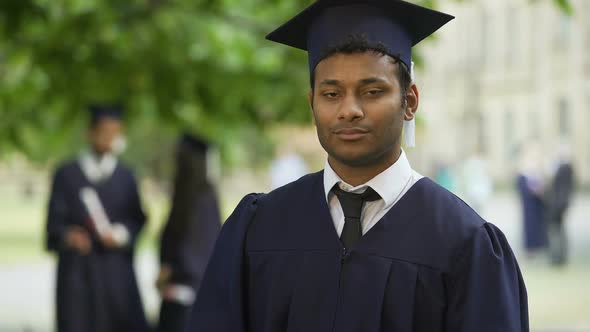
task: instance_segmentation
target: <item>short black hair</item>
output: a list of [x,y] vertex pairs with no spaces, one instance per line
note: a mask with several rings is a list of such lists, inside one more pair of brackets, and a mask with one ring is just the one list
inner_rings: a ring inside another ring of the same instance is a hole
[[[389,51],[386,46],[380,43],[370,43],[367,37],[362,34],[353,34],[348,36],[348,38],[342,42],[329,47],[324,50],[321,58],[322,60],[336,54],[352,54],[370,52],[391,58],[392,62],[398,66],[397,77],[401,87],[402,103],[405,107],[405,95],[412,82],[410,70],[406,64],[401,60],[399,55],[392,55]],[[312,91],[314,90],[315,76],[315,69],[311,72],[310,79],[310,83]]]

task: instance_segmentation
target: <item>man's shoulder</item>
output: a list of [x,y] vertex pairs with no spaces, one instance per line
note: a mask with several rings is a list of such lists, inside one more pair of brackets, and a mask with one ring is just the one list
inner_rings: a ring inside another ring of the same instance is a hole
[[[391,215],[395,220],[395,227],[391,227],[394,237],[403,234],[397,241],[404,244],[402,247],[416,249],[408,252],[403,250],[391,252],[392,257],[398,257],[400,251],[403,259],[439,269],[447,272],[455,258],[461,256],[462,252],[477,235],[487,222],[457,196],[428,178],[423,178],[417,182],[397,204],[401,204]],[[415,247],[416,243],[420,243],[419,247]]]
[[322,197],[324,193],[318,193],[319,189],[323,192],[322,179],[323,181],[322,172],[307,174],[299,179],[265,194],[259,194],[252,199],[255,206],[256,213],[253,219],[252,227],[257,230],[264,229],[273,229],[292,222],[309,213],[312,213],[314,202]]
[[[308,194],[313,190],[317,188],[317,181],[323,181],[323,170],[318,172],[312,173],[303,176],[297,180],[275,189],[259,198],[262,205],[268,203],[272,205],[279,204],[283,202],[288,202],[291,204],[296,203],[300,198],[309,197]],[[322,188],[324,187],[320,186],[318,187]]]
[[428,178],[423,178],[417,182],[411,190],[415,191],[411,199],[411,204],[416,204],[425,207],[425,209],[419,209],[420,213],[441,219],[452,219],[462,223],[473,224],[478,227],[486,223],[481,216],[459,197],[445,188]]
[[413,206],[412,210],[414,210],[412,219],[421,221],[424,231],[431,232],[433,238],[437,238],[454,246],[459,246],[470,239],[486,222],[482,217],[460,198],[443,187],[428,178],[424,178],[415,185],[415,191],[410,200],[409,206]]
[[133,167],[128,164],[124,161],[118,159],[115,168],[115,172],[116,172],[124,176],[129,177],[134,179],[136,177],[135,172]]
[[75,170],[78,170],[79,168],[78,160],[73,158],[72,158],[61,161],[55,168],[54,174],[56,177],[58,176],[70,173]]

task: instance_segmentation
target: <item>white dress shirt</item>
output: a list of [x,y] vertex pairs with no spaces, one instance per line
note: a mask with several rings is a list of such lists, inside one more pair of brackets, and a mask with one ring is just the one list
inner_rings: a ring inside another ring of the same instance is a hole
[[342,180],[331,167],[328,161],[326,161],[323,178],[326,198],[334,224],[336,231],[340,237],[344,224],[344,214],[338,198],[331,191],[334,185],[338,184],[341,189],[353,193],[363,193],[369,187],[379,194],[381,199],[374,201],[369,201],[364,204],[361,216],[362,233],[363,235],[373,227],[415,183],[424,177],[412,169],[404,151],[402,150],[400,157],[393,165],[364,184],[354,187]]
[[78,159],[79,165],[87,179],[93,184],[96,184],[111,177],[115,170],[118,162],[117,158],[112,154],[106,154],[102,156],[97,156],[92,153],[87,151],[81,153]]

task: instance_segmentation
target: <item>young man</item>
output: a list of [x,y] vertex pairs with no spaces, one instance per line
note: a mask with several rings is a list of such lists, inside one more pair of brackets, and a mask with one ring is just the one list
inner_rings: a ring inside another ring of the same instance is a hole
[[132,331],[143,332],[148,330],[133,269],[133,253],[137,237],[146,219],[141,207],[135,179],[130,170],[119,163],[114,152],[122,135],[121,110],[118,106],[102,106],[90,106],[91,120],[89,131],[90,151],[83,153],[77,160],[65,162],[55,173],[50,197],[46,232],[48,249],[58,254],[57,283],[57,331],[64,332],[123,332]]
[[174,193],[169,217],[161,235],[160,252],[160,258],[161,268],[157,282],[157,286],[162,296],[162,303],[160,311],[158,332],[176,332],[193,331],[190,327],[192,307],[200,286],[208,260],[210,256],[221,227],[221,223],[218,203],[215,191],[207,176],[207,151],[209,147],[205,141],[195,136],[188,134],[184,134],[179,141],[176,154],[176,172],[174,184]]
[[224,226],[209,264],[196,306],[200,331],[268,331],[343,332],[528,331],[527,295],[517,262],[503,234],[495,226],[484,221],[461,200],[412,169],[400,145],[403,123],[414,118],[419,102],[418,88],[410,80],[411,47],[453,18],[447,15],[401,1],[391,0],[340,1],[320,0],[268,36],[271,40],[308,50],[312,86],[310,101],[319,139],[329,156],[324,170],[307,176],[265,195],[250,195],[243,199]]

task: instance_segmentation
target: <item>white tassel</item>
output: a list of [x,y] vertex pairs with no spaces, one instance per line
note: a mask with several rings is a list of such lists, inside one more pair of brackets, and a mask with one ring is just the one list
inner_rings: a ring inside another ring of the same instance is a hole
[[[415,129],[416,125],[415,122],[415,118],[412,118],[414,119],[408,121],[404,121],[404,126],[403,130],[404,138],[404,143],[406,147],[415,147]],[[410,71],[411,80],[413,83],[415,78],[414,71],[414,63],[412,60]]]
[[112,153],[116,155],[120,155],[121,154],[126,150],[127,146],[127,141],[125,137],[121,135],[117,136],[112,143]]
[[404,121],[404,130],[403,128],[404,134],[404,143],[406,147],[415,147],[415,119],[413,119],[408,121]]

